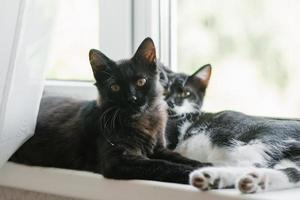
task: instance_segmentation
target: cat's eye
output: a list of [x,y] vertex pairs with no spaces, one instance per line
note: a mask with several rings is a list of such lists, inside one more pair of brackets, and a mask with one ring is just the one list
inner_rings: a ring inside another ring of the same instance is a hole
[[180,93],[179,92],[178,97],[185,98],[189,96],[190,96],[191,93],[188,91],[184,91]]
[[112,84],[111,86],[111,90],[114,92],[118,92],[120,90],[120,86],[117,84]]
[[145,78],[141,78],[137,80],[136,83],[137,86],[141,87],[145,85],[147,81]]

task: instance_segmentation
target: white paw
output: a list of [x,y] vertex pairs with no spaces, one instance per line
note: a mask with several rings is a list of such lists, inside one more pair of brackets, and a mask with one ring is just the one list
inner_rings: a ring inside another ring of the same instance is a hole
[[261,173],[256,172],[252,172],[247,174],[246,175],[241,177],[237,182],[237,186],[236,187],[243,193],[254,193],[266,190],[268,185],[268,177],[265,173],[261,172]]
[[[191,185],[192,185],[204,191],[207,190],[214,189],[218,189],[227,187],[231,184],[225,184],[231,182],[227,180],[226,179],[227,175],[225,173],[227,172],[217,168],[210,167],[208,168],[202,168],[194,171],[190,174],[190,178],[189,180]],[[233,184],[230,185],[234,185],[234,182]]]

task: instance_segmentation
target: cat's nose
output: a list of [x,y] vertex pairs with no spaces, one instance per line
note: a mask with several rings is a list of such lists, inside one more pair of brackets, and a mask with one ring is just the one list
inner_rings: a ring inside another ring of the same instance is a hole
[[137,99],[137,97],[135,96],[129,96],[128,99],[128,101],[132,103],[136,103]]

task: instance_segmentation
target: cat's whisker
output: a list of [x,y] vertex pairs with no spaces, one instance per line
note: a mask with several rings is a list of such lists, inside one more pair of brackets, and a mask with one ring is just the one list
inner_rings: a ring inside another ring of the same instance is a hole
[[116,111],[115,109],[112,115],[111,114],[110,123],[110,128],[113,129],[114,129],[115,125],[115,122],[116,114],[118,110],[117,108]]
[[113,127],[111,128],[115,129],[116,120],[118,117],[120,110],[121,109],[117,109],[115,112],[113,119]]
[[99,120],[100,122],[100,128],[101,126],[102,130],[105,130],[107,127],[109,120],[108,118],[107,120],[107,115],[113,110],[116,108],[117,108],[117,106],[113,106],[109,108],[104,111],[101,115]]
[[106,119],[105,126],[105,130],[107,128],[111,128],[111,120],[112,122],[111,118],[112,119],[111,115],[108,115],[110,112],[111,111],[114,109],[110,109],[109,113],[108,111],[106,115],[108,117],[104,119]]

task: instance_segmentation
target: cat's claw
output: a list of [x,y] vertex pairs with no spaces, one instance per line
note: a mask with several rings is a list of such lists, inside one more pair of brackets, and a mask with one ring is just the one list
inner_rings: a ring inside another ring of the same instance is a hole
[[266,190],[266,185],[267,187],[268,180],[267,176],[262,173],[251,172],[253,173],[249,173],[242,177],[238,180],[236,188],[237,188],[243,193],[254,193]]
[[220,179],[217,175],[217,174],[212,171],[214,170],[202,169],[201,169],[193,171],[190,175],[190,184],[204,191],[212,189],[218,189],[220,185]]

